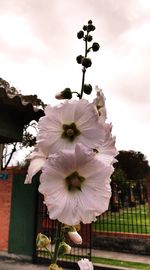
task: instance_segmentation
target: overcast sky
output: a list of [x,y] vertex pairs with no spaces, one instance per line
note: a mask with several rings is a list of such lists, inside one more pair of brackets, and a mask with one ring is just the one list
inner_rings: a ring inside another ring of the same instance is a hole
[[81,66],[76,63],[76,55],[84,53],[84,43],[76,38],[76,34],[90,18],[97,29],[93,33],[94,38],[93,41],[100,43],[101,47],[100,51],[90,54],[92,61],[92,67],[87,70],[86,79],[86,83],[91,83],[93,87],[97,85],[102,88],[106,98],[106,103],[108,114],[108,122],[112,122],[113,126],[113,134],[116,135],[116,143],[118,150],[130,150],[141,151],[150,162],[150,93],[149,89],[150,83],[150,0],[0,0],[0,77],[6,80],[24,94],[37,94],[46,104],[50,103],[55,104],[54,95],[68,86],[75,91],[80,91],[82,74],[81,70]]

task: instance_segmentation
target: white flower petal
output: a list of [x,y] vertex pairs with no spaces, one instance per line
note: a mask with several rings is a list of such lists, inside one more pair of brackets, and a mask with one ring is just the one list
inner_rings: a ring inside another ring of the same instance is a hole
[[46,160],[46,156],[39,150],[35,149],[35,151],[33,151],[29,157],[30,160],[31,158],[30,164],[28,168],[28,172],[24,183],[27,184],[31,184],[32,180],[32,178],[36,173],[40,171],[43,165],[45,164]]
[[90,261],[86,258],[84,259],[82,259],[78,261],[78,264],[80,268],[80,270],[93,270],[94,268],[92,262]]

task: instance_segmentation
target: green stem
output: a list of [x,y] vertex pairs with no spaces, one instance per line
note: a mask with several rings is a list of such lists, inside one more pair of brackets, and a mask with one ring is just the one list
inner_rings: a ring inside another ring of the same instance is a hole
[[[81,89],[81,93],[79,98],[82,99],[84,86],[85,76],[86,69],[87,68],[83,67],[82,72],[82,80]],[[88,41],[87,43],[87,37],[85,40],[85,56],[84,56],[86,59],[88,51],[87,45]],[[88,34],[89,34],[87,31],[87,36],[88,38]]]
[[72,91],[72,94],[77,94],[77,98],[78,96],[80,99],[80,94],[76,91]]
[[84,86],[85,76],[86,69],[85,66],[82,70],[82,81],[81,90],[80,99],[82,99]]
[[57,233],[55,246],[54,253],[52,260],[52,264],[57,264],[57,261],[59,252],[59,248],[60,244],[62,241],[62,234],[61,230],[62,226],[62,223],[59,222],[58,224]]

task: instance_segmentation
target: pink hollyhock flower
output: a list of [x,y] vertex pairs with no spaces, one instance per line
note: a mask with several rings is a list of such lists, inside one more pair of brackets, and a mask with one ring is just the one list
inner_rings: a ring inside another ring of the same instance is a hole
[[94,105],[85,100],[81,100],[77,101],[67,101],[57,106],[51,107],[49,104],[46,108],[44,117],[40,118],[38,127],[39,131],[37,138],[37,142],[38,146],[44,154],[48,155],[56,152],[63,149],[70,149],[70,150],[75,148],[76,143],[80,143],[89,148],[96,148],[103,140],[104,135],[105,131],[104,132],[104,127],[100,121],[99,122],[99,117]]
[[84,259],[80,259],[82,260],[78,261],[78,264],[80,268],[80,270],[93,270],[94,268],[92,262],[90,261],[86,258]]
[[111,165],[107,165],[100,160],[96,158],[96,154],[92,151],[88,150],[81,145],[77,144],[74,151],[61,151],[56,154],[50,155],[43,168],[43,171],[40,178],[40,182],[39,191],[44,195],[45,203],[48,209],[50,219],[57,219],[61,222],[72,226],[81,223],[79,222],[90,223],[96,220],[96,216],[100,215],[108,209],[109,200],[111,195],[110,181],[110,177],[113,171],[113,167]]

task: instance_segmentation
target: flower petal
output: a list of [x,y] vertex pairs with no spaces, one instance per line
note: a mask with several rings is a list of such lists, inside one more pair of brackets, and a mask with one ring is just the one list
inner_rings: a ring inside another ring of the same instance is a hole
[[39,150],[35,149],[35,151],[31,153],[31,156],[30,154],[29,159],[31,159],[30,164],[29,166],[27,175],[24,183],[27,184],[31,184],[32,180],[32,177],[38,172],[39,172],[46,161],[46,156]]
[[90,261],[86,258],[84,259],[82,259],[78,261],[78,264],[80,268],[80,270],[93,270],[94,268],[92,262]]

